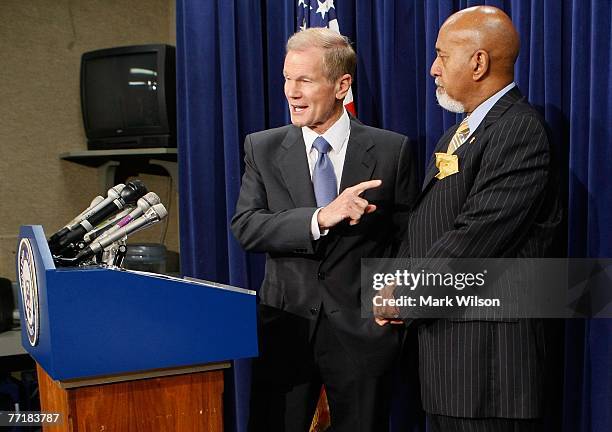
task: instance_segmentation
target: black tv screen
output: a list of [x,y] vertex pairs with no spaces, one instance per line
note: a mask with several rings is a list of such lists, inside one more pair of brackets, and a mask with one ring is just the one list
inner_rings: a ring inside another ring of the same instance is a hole
[[90,149],[162,147],[176,147],[175,62],[175,49],[167,45],[141,45],[106,49],[83,53],[81,65],[81,99],[84,125]]

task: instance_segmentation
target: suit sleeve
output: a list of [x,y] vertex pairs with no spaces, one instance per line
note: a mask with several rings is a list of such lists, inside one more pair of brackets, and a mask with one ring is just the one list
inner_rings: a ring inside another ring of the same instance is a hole
[[511,118],[493,126],[489,142],[483,154],[479,171],[472,189],[454,223],[453,229],[448,231],[432,245],[426,255],[429,258],[472,257],[501,257],[510,255],[522,241],[535,220],[542,202],[542,196],[548,182],[550,157],[548,139],[544,126],[534,114],[525,114]]
[[268,203],[266,185],[256,164],[252,139],[250,135],[245,138],[244,148],[245,154],[245,172],[242,179],[242,184],[236,208],[236,212],[231,222],[231,229],[237,239],[244,249],[252,252],[314,254],[310,230],[310,221],[317,208],[295,208],[278,211],[270,211]]

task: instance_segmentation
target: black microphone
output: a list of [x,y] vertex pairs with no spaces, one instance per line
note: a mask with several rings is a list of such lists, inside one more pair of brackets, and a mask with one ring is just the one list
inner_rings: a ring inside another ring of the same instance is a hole
[[[105,198],[99,195],[98,194],[91,202],[90,206],[77,216],[74,218],[67,224],[64,226],[67,228],[78,223],[89,215],[89,214],[93,209],[98,207]],[[111,189],[116,190],[119,185],[122,190],[125,185],[121,184],[116,186]],[[119,189],[118,193],[121,191]]]
[[153,224],[158,222],[166,217],[168,213],[163,204],[155,204],[150,208],[140,217],[133,220],[125,226],[102,238],[94,240],[89,246],[79,252],[74,260],[78,262],[88,258],[100,252],[113,243]]
[[128,183],[121,192],[119,198],[114,199],[109,203],[103,206],[87,218],[83,220],[73,229],[60,238],[55,245],[51,248],[51,252],[55,255],[59,255],[64,251],[68,249],[72,243],[81,239],[84,235],[109,216],[121,209],[127,204],[133,203],[148,192],[146,186],[139,180],[135,180]]
[[59,240],[73,229],[77,227],[80,222],[93,214],[105,205],[120,197],[121,191],[125,188],[125,184],[118,184],[108,190],[106,198],[99,196],[94,199],[89,207],[67,224],[60,230],[51,236],[48,241],[51,248],[56,245]]

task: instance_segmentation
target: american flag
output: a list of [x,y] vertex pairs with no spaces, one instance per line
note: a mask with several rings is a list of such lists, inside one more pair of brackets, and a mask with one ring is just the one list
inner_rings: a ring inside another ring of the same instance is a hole
[[[297,27],[301,30],[312,27],[327,27],[340,33],[336,8],[333,0],[326,0],[322,1],[316,0],[298,0],[297,7]],[[349,89],[344,101],[345,108],[354,115],[356,115],[356,111],[353,99],[352,89]]]

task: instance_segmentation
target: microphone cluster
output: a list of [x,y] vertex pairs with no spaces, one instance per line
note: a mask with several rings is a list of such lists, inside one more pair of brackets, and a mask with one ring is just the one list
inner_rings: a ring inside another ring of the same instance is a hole
[[49,246],[55,263],[60,266],[70,266],[105,263],[119,265],[126,253],[126,240],[129,235],[153,225],[166,217],[168,213],[165,207],[161,203],[158,195],[153,192],[149,192],[144,184],[138,179],[124,184],[119,184],[108,190],[106,198],[98,196],[93,199],[90,206],[48,239]]

